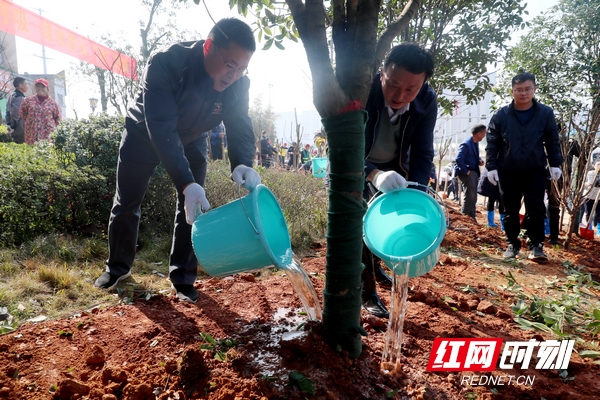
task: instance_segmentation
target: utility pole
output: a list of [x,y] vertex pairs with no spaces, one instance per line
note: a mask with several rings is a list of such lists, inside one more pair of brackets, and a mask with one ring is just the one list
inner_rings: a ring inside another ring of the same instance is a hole
[[[44,76],[47,76],[47,68],[46,61],[45,46],[42,45],[42,54],[41,59],[42,57],[43,63],[43,70]],[[36,10],[38,11],[41,16],[42,14],[42,10],[43,9],[39,8]],[[41,56],[36,55],[35,54],[34,56],[39,57]]]

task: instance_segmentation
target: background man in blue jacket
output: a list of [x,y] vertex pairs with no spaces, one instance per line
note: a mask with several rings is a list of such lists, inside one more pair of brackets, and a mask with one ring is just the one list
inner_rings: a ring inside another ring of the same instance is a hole
[[[370,199],[378,190],[384,193],[407,186],[406,180],[419,183],[426,186],[429,182],[434,153],[433,142],[433,134],[437,116],[437,104],[436,95],[426,81],[433,76],[434,63],[432,54],[413,43],[404,43],[392,48],[385,58],[383,67],[376,75],[372,84],[366,107],[369,116],[365,133],[365,171],[367,179],[365,187],[365,199]],[[362,299],[364,308],[373,315],[387,318],[389,313],[377,295],[375,281],[379,282],[381,286],[391,288],[390,277],[381,269],[380,263],[364,244],[362,261],[364,265]]]
[[476,215],[477,189],[480,173],[479,166],[483,166],[484,162],[479,155],[479,142],[486,136],[486,126],[482,124],[476,124],[471,131],[472,136],[464,140],[459,146],[455,162],[455,166],[456,174],[461,182],[463,189],[463,200],[461,210],[462,213],[471,217],[476,221]]
[[534,99],[536,88],[534,75],[524,71],[513,78],[511,91],[513,98],[511,104],[503,107],[492,116],[487,132],[486,161],[489,181],[493,184],[498,183],[506,211],[503,219],[508,246],[503,256],[510,258],[517,257],[521,247],[519,214],[522,199],[524,200],[527,217],[528,246],[530,250],[528,258],[537,262],[547,262],[547,257],[543,252],[545,207],[544,200],[546,185],[546,165],[549,164],[551,179],[558,180],[561,176],[561,166],[563,159],[559,143],[558,131],[553,110]]
[[250,81],[245,75],[256,45],[251,28],[240,20],[231,18],[221,20],[213,27],[205,41],[178,43],[153,55],[148,62],[140,84],[141,89],[135,104],[128,111],[119,151],[116,193],[108,225],[109,257],[106,263],[106,271],[95,282],[95,287],[111,289],[121,280],[130,276],[136,249],[141,203],[152,175],[160,162],[167,171],[177,188],[177,206],[173,241],[169,263],[169,276],[178,297],[183,301],[196,302],[199,296],[193,285],[197,276],[198,263],[191,244],[191,228],[198,209],[207,210],[210,206],[203,189],[206,173],[208,153],[207,132],[224,121],[228,137],[228,154],[232,168],[232,179],[244,188],[251,189],[260,183],[260,176],[252,168],[255,147],[252,126],[248,113]]

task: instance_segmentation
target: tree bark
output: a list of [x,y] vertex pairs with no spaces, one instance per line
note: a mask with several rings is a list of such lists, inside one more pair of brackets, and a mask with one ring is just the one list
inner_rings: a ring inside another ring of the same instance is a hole
[[402,15],[393,25],[396,30],[390,30],[384,39],[377,43],[378,14],[381,4],[381,0],[332,0],[333,15],[332,34],[336,52],[335,72],[330,59],[325,23],[327,19],[322,0],[286,0],[291,12],[306,52],[313,81],[313,102],[322,119],[329,148],[330,178],[327,243],[326,282],[324,297],[323,323],[326,339],[332,347],[344,350],[352,357],[360,356],[362,349],[360,335],[367,335],[360,325],[361,293],[362,289],[361,274],[363,267],[361,263],[362,245],[362,220],[365,210],[362,194],[364,186],[364,131],[368,114],[356,109],[358,104],[365,104],[375,70],[373,62],[377,52],[385,53],[391,44],[393,32],[398,32],[405,27],[420,5],[422,0],[410,0]]

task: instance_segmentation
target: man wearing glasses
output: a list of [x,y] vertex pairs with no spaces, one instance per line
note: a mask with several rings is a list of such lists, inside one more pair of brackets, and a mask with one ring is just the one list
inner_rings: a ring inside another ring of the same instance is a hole
[[250,190],[260,183],[260,177],[252,167],[255,148],[252,124],[248,114],[250,80],[246,76],[247,67],[256,47],[251,27],[239,20],[231,18],[221,20],[212,28],[206,40],[178,43],[153,55],[149,60],[140,83],[141,89],[135,104],[128,111],[119,151],[116,192],[108,226],[109,257],[106,263],[106,271],[95,282],[95,286],[110,290],[120,281],[130,276],[136,249],[141,204],[151,177],[159,163],[163,165],[177,188],[177,204],[174,233],[169,263],[169,276],[179,300],[195,303],[199,296],[193,285],[197,276],[198,263],[192,248],[191,229],[197,212],[208,210],[210,206],[203,189],[206,173],[208,153],[207,133],[223,121],[227,130],[229,155],[232,168],[232,179],[239,185]]
[[535,100],[535,75],[524,71],[512,78],[512,91],[513,101],[492,116],[487,132],[486,163],[489,181],[494,185],[498,184],[506,212],[503,218],[508,245],[503,257],[516,258],[521,248],[521,242],[518,236],[520,232],[520,221],[519,214],[523,198],[527,216],[527,229],[529,253],[528,259],[542,263],[548,260],[542,249],[545,237],[544,228],[544,220],[546,213],[544,202],[547,172],[546,167],[549,163],[551,179],[558,180],[561,175],[560,167],[563,162],[563,157],[560,149],[558,131],[553,110]]
[[[365,172],[367,179],[365,187],[365,199],[370,199],[377,191],[386,192],[407,186],[407,180],[427,186],[430,178],[434,153],[433,134],[437,116],[437,104],[436,95],[427,82],[434,72],[434,62],[432,54],[415,44],[404,43],[392,48],[385,58],[383,68],[378,72],[373,80],[366,108],[369,116],[365,133]],[[390,315],[377,295],[375,282],[386,288],[391,288],[391,279],[382,269],[379,260],[363,245],[363,262],[365,269],[362,275],[363,283],[362,301],[364,309],[376,316],[386,318]]]

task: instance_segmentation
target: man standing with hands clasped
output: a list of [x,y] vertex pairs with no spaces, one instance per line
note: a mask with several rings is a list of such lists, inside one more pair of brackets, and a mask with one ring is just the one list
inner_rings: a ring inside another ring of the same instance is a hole
[[129,109],[120,146],[117,173],[117,187],[108,227],[109,257],[106,263],[106,271],[95,282],[96,288],[111,289],[120,281],[130,276],[136,249],[141,204],[151,177],[160,162],[165,167],[177,189],[177,203],[174,232],[169,264],[169,276],[179,300],[195,303],[199,295],[193,285],[197,276],[198,262],[193,251],[191,240],[191,228],[198,210],[207,211],[210,207],[203,187],[206,175],[208,154],[207,133],[223,121],[227,131],[229,149],[228,153],[233,171],[231,177],[238,185],[251,190],[261,182],[259,174],[251,168],[255,149],[252,124],[248,114],[250,80],[245,76],[249,62],[255,50],[255,40],[251,28],[240,20],[229,18],[221,20],[212,28],[206,40],[178,43],[153,55],[148,62],[141,81],[141,90],[134,106]]
[[544,199],[546,180],[546,163],[550,164],[551,180],[560,179],[563,159],[559,144],[558,131],[553,110],[535,100],[535,75],[523,71],[512,79],[512,91],[513,101],[508,105],[501,108],[491,119],[487,132],[486,163],[489,181],[493,184],[499,184],[500,191],[506,211],[504,223],[508,246],[503,257],[512,258],[517,257],[522,243],[518,237],[520,230],[519,212],[523,198],[528,220],[527,230],[528,234],[529,259],[538,262],[547,262],[547,257],[543,251],[545,210]]

